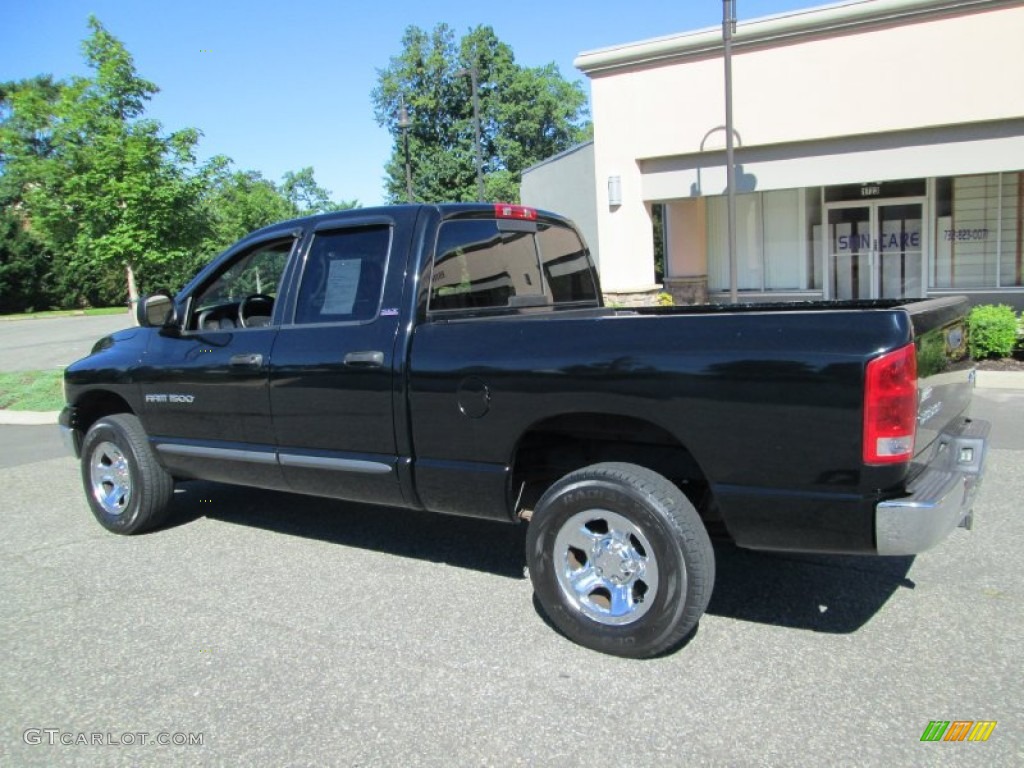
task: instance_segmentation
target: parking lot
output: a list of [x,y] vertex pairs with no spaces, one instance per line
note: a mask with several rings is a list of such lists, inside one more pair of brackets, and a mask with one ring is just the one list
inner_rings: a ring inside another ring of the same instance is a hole
[[[4,492],[0,669],[1,765],[589,765],[918,765],[945,762],[983,766],[1024,764],[1024,718],[1021,500],[1024,496],[1024,391],[977,390],[975,414],[994,422],[992,447],[973,532],[959,531],[920,557],[883,559],[751,553],[717,545],[718,579],[709,611],[689,645],[661,659],[632,662],[577,648],[548,627],[534,604],[524,561],[522,528],[200,483],[179,485],[173,521],[166,529],[134,539],[110,535],[94,522],[83,499],[76,462],[63,455],[53,427],[0,427],[0,479]],[[985,743],[921,743],[931,720],[997,721]]]
[[29,319],[13,321],[0,321],[0,372],[10,371],[41,370],[65,366],[88,353],[97,339],[107,334],[134,325],[134,319],[125,312],[125,314],[89,316],[82,315],[63,318]]

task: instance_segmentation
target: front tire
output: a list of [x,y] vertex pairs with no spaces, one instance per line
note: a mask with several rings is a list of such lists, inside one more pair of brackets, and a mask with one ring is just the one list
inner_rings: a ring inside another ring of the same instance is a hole
[[662,476],[643,467],[622,463],[601,463],[571,473],[554,484],[537,503],[527,536],[527,560],[537,600],[553,624],[568,638],[584,646],[613,655],[638,658],[654,656],[680,643],[695,627],[710,601],[715,571],[714,554],[705,527],[692,504],[679,489]]
[[167,518],[173,493],[173,478],[158,464],[139,419],[132,414],[116,414],[99,419],[89,430],[83,442],[81,465],[83,483],[90,508],[100,524],[111,532],[127,535],[138,534],[158,526]]

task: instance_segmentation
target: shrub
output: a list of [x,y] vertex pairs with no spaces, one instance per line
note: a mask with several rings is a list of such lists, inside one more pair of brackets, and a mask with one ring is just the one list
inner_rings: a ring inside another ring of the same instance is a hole
[[992,357],[1006,357],[1012,354],[1017,341],[1017,318],[1012,308],[1006,305],[980,305],[972,308],[968,320],[970,355],[976,359]]
[[659,292],[656,299],[658,306],[674,306],[675,303],[672,294],[665,292]]

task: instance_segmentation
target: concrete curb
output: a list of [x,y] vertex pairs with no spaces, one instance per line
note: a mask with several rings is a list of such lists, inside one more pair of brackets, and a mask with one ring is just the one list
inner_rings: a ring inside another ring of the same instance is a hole
[[994,371],[978,370],[976,373],[976,385],[978,388],[995,389],[1017,389],[1024,390],[1024,373],[1011,371]]
[[6,410],[0,409],[0,425],[32,426],[45,425],[56,425],[59,414],[58,411],[47,412]]

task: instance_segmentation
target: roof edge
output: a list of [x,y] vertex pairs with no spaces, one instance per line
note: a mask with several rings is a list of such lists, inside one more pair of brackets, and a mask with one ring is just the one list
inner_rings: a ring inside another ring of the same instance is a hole
[[[1020,0],[856,0],[848,2],[800,10],[738,22],[731,42],[735,49],[797,39],[832,32],[846,32],[883,23],[915,22],[958,13],[991,10],[1003,7],[1020,7]],[[574,59],[574,66],[589,76],[623,68],[675,61],[721,53],[723,46],[721,26],[718,26],[583,52]]]
[[593,145],[595,140],[591,139],[577,144],[540,161],[522,170],[521,175],[524,175],[544,166],[585,149]]

